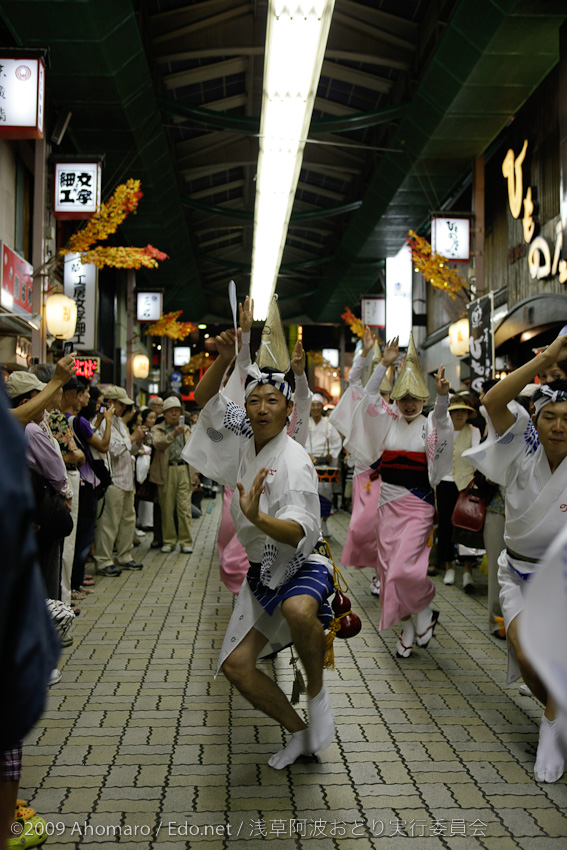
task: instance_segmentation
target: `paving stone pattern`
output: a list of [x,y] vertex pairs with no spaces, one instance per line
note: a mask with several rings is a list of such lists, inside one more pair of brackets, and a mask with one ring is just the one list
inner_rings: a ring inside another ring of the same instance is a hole
[[[194,553],[189,556],[149,549],[150,532],[135,553],[146,564],[142,573],[124,572],[120,578],[98,578],[95,590],[83,603],[74,630],[74,643],[61,658],[62,682],[51,689],[45,716],[26,742],[21,794],[48,822],[53,833],[47,847],[108,848],[121,844],[142,850],[190,848],[221,850],[241,844],[252,850],[272,842],[280,850],[370,850],[436,850],[440,848],[502,850],[558,850],[567,846],[567,778],[554,785],[535,784],[533,766],[541,710],[532,698],[520,695],[518,685],[506,686],[505,644],[489,635],[486,628],[486,581],[475,572],[476,592],[467,597],[459,583],[448,588],[436,577],[439,624],[427,650],[417,649],[409,660],[395,658],[396,630],[378,631],[379,601],[368,592],[372,571],[341,568],[349,584],[348,594],[364,625],[358,637],[335,642],[336,668],[326,676],[337,723],[336,740],[326,752],[278,772],[267,765],[268,757],[285,743],[286,736],[273,721],[259,714],[214,671],[233,600],[219,578],[216,539],[222,500],[204,503],[204,517],[194,523]],[[350,515],[340,512],[330,518],[332,552],[338,565]],[[265,666],[291,694],[292,671],[287,650]]]

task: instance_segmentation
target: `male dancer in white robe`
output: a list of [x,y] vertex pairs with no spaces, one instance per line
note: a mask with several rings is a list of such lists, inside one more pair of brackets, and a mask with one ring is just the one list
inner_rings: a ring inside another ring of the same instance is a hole
[[565,505],[567,501],[567,381],[559,380],[537,390],[533,398],[535,409],[532,423],[525,409],[511,403],[527,383],[531,383],[536,375],[544,374],[554,363],[567,359],[567,334],[557,338],[548,348],[493,387],[484,398],[484,405],[494,431],[486,442],[462,455],[492,480],[506,486],[506,519],[504,537],[506,548],[499,557],[500,597],[509,649],[508,682],[514,681],[521,675],[534,695],[545,707],[541,722],[534,775],[539,782],[556,782],[565,770],[565,758],[561,745],[554,703],[539,675],[526,656],[519,633],[519,627],[527,584],[550,544],[565,526]]
[[[323,678],[325,639],[321,619],[331,618],[327,598],[333,591],[328,559],[311,553],[321,534],[316,472],[305,450],[286,434],[286,419],[292,412],[291,390],[282,373],[262,373],[254,363],[245,391],[245,410],[228,400],[221,389],[222,378],[234,352],[235,331],[225,331],[215,338],[219,355],[197,386],[195,397],[202,409],[198,425],[184,455],[199,471],[236,490],[231,509],[238,537],[246,550],[252,566],[239,594],[221,649],[219,668],[253,705],[279,722],[292,736],[286,747],[269,759],[269,764],[278,770],[294,762],[299,756],[324,750],[334,739],[334,722]],[[277,684],[255,666],[259,656],[267,650],[285,646],[293,642],[306,672],[309,721],[308,727]]]

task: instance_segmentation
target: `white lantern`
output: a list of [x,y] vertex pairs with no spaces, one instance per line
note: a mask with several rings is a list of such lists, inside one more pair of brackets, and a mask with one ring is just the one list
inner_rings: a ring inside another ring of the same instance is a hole
[[61,293],[57,293],[48,297],[45,304],[45,317],[48,331],[57,339],[68,340],[72,339],[75,333],[77,318],[77,306],[76,301]]
[[138,354],[133,359],[133,374],[135,378],[142,379],[148,378],[150,367],[149,358],[143,354]]
[[463,356],[469,353],[469,323],[467,318],[462,318],[449,327],[449,345],[451,354],[455,356]]

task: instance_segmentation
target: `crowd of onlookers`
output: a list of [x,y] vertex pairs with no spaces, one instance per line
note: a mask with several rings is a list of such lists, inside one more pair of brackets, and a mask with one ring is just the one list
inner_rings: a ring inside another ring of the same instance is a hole
[[[72,624],[80,612],[80,601],[94,590],[95,576],[116,577],[124,570],[141,571],[144,566],[133,555],[144,529],[153,531],[153,546],[165,553],[174,551],[178,543],[183,554],[192,553],[191,518],[199,509],[192,506],[193,491],[198,492],[198,476],[180,457],[192,430],[185,420],[181,397],[174,391],[150,398],[147,406],[139,408],[123,387],[94,385],[74,373],[74,359],[70,354],[54,365],[38,364],[5,376],[2,415],[20,439],[13,441],[14,463],[20,462],[20,474],[4,476],[2,499],[11,509],[14,556],[3,575],[3,628],[9,621],[9,591],[21,583],[25,564],[21,553],[28,552],[25,596],[41,604],[32,614],[33,628],[20,617],[16,629],[26,652],[32,647],[45,675],[35,680],[38,708],[32,720],[37,720],[43,706],[45,686],[55,684],[62,678],[56,664],[60,649],[73,643]],[[32,727],[10,722],[13,733],[0,743],[0,830],[16,816],[41,828],[41,821],[17,796],[22,761],[22,736]],[[0,650],[11,653],[15,637],[3,640],[8,631],[4,627],[0,636]],[[16,483],[20,486],[17,505],[9,493]],[[29,695],[22,699],[31,705],[35,702]],[[30,595],[30,583],[36,592]]]

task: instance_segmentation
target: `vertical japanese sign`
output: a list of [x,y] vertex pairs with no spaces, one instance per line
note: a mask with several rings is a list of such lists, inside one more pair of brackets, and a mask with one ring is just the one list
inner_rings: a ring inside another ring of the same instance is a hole
[[471,389],[479,393],[483,382],[493,377],[494,355],[494,340],[492,331],[493,293],[489,294],[470,303],[467,307],[469,321],[470,335],[469,341],[470,353]]
[[0,302],[3,307],[11,312],[32,314],[33,267],[4,243],[0,242],[0,259],[1,263],[0,270],[1,295]]
[[77,307],[77,321],[75,334],[73,339],[76,350],[96,350],[97,287],[98,283],[98,270],[94,265],[81,263],[81,255],[77,253],[65,256],[64,275],[64,288],[65,294],[76,301]]
[[101,167],[99,163],[56,163],[55,168],[54,191],[54,216],[59,219],[84,219],[89,218],[100,208],[101,188]]
[[456,262],[464,262],[469,261],[470,253],[470,220],[466,218],[433,218],[431,226],[431,239],[432,251]]
[[44,112],[44,65],[42,59],[4,57],[0,56],[0,138],[9,139],[39,139],[43,138]]

